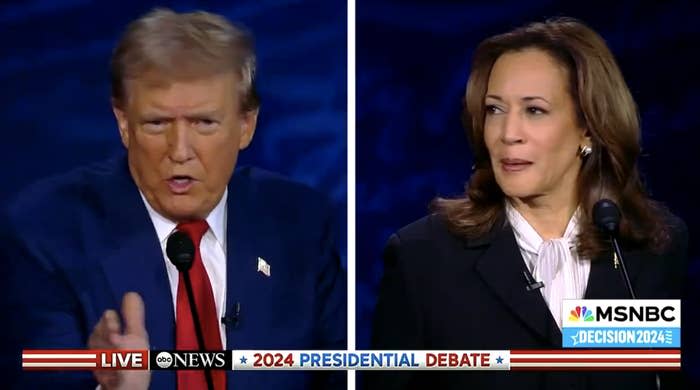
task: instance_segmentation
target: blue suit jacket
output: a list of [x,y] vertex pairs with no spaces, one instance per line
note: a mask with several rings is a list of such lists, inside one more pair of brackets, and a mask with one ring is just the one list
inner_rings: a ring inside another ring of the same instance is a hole
[[[0,331],[1,365],[6,374],[2,378],[17,387],[94,388],[96,383],[90,372],[21,372],[21,349],[86,348],[87,339],[105,309],[118,309],[124,292],[137,291],[144,299],[146,310],[146,325],[152,349],[174,349],[174,310],[164,261],[156,233],[135,184],[130,176],[125,157],[121,157],[40,182],[22,193],[7,208],[0,223],[0,233],[3,270],[0,274],[0,311],[10,328]],[[333,239],[330,207],[323,197],[310,189],[257,169],[238,169],[229,183],[227,239],[227,314],[232,313],[235,302],[240,304],[238,325],[226,327],[227,349],[346,349],[346,277],[341,267]],[[344,387],[344,373],[314,375],[310,372],[229,372],[227,380],[229,388],[242,389],[270,388],[295,389]],[[152,389],[176,389],[175,372],[153,372]],[[271,277],[257,272],[257,257],[263,257],[271,266]]]

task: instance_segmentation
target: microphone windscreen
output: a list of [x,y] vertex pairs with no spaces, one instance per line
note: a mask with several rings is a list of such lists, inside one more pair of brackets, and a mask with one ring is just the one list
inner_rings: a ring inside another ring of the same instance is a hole
[[194,243],[187,234],[181,231],[176,231],[168,237],[166,245],[166,252],[167,256],[171,262],[180,272],[187,271],[191,268],[194,260],[195,250]]
[[606,199],[601,199],[594,204],[593,211],[593,219],[598,228],[609,234],[615,234],[618,230],[621,217],[621,214],[617,205],[612,200]]

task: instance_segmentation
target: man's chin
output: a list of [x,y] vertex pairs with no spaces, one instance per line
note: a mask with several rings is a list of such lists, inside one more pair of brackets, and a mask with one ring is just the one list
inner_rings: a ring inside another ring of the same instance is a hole
[[200,193],[194,194],[190,193],[182,195],[176,195],[169,193],[160,193],[155,200],[154,208],[160,214],[170,220],[176,222],[180,222],[204,219],[207,217],[216,204],[211,201]]
[[193,205],[173,205],[175,206],[168,207],[163,210],[164,216],[173,221],[177,222],[181,222],[194,220],[203,219],[208,215],[209,211],[203,210],[201,206],[197,207]]

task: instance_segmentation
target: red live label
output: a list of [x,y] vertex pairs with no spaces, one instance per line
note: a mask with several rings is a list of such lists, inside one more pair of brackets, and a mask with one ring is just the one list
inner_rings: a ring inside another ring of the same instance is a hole
[[148,369],[148,351],[125,351],[107,350],[98,352],[98,368],[105,369],[126,369],[143,370]]

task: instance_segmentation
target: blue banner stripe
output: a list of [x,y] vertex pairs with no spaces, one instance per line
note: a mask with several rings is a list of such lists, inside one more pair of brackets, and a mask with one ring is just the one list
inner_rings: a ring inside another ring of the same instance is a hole
[[675,328],[659,327],[655,328],[625,327],[592,328],[580,327],[562,329],[562,343],[564,348],[681,348],[680,328]]

